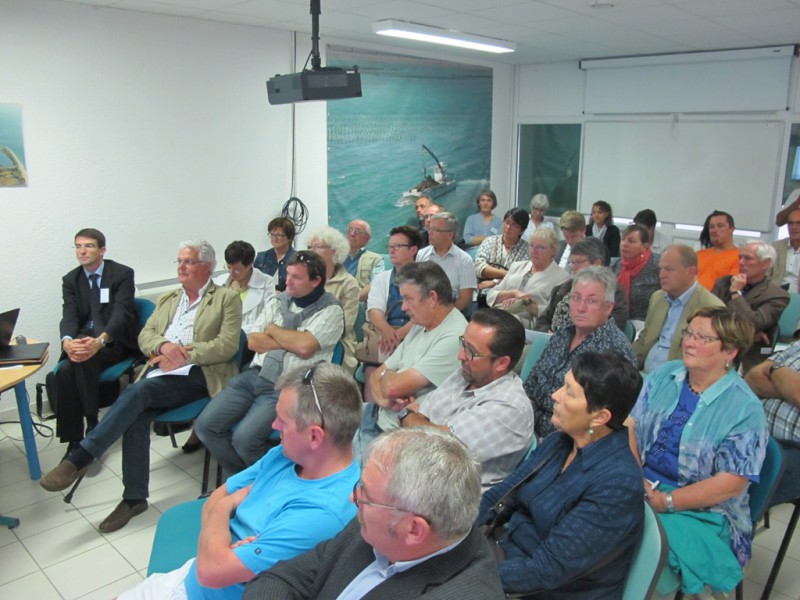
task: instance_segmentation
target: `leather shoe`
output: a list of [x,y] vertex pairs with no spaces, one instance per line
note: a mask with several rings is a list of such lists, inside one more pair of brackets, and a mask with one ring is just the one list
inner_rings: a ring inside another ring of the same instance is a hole
[[41,478],[40,482],[40,486],[48,491],[54,492],[63,490],[71,486],[77,479],[85,474],[88,467],[78,470],[74,463],[67,460],[63,460],[60,464]]
[[199,441],[195,442],[187,441],[182,447],[183,453],[190,454],[195,452],[202,447],[202,443]]
[[114,510],[99,526],[99,530],[104,533],[108,533],[113,532],[122,528],[129,522],[131,518],[146,511],[148,507],[147,500],[142,500],[130,507],[125,501],[120,502]]

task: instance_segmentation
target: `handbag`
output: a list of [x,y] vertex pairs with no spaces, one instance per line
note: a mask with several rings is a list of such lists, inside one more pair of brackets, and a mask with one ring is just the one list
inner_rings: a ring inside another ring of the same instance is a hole
[[[363,335],[363,339],[356,347],[354,353],[355,358],[360,362],[366,364],[381,364],[379,347],[381,335],[375,326],[370,321],[365,321],[362,327]],[[400,327],[393,327],[397,329]]]

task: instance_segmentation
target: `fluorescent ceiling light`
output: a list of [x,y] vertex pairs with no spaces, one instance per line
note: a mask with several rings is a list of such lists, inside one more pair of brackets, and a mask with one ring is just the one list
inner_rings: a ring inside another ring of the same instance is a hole
[[398,20],[383,20],[372,23],[373,31],[377,34],[470,49],[494,53],[505,53],[514,52],[516,48],[516,43],[470,34]]

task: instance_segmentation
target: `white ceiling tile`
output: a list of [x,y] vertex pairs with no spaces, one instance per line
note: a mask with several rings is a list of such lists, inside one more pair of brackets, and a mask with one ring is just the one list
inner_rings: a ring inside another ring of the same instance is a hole
[[472,11],[474,14],[485,17],[510,23],[526,23],[537,22],[552,19],[561,19],[569,17],[575,17],[576,13],[556,7],[551,5],[538,2],[532,2],[524,4],[511,6],[501,6],[479,10]]
[[691,0],[693,1],[681,3],[679,6],[683,9],[698,15],[708,17],[718,17],[742,13],[750,13],[762,10],[770,10],[786,8],[791,8],[791,4],[786,0]]

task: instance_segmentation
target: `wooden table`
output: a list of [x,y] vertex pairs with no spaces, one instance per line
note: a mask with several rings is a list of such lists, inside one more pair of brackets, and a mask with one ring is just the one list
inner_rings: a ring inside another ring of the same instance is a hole
[[[15,393],[30,477],[33,481],[41,478],[41,470],[34,435],[33,427],[25,381],[42,368],[47,361],[48,356],[46,352],[41,363],[0,369],[0,393],[13,388]],[[34,340],[29,340],[29,343],[34,343]]]

